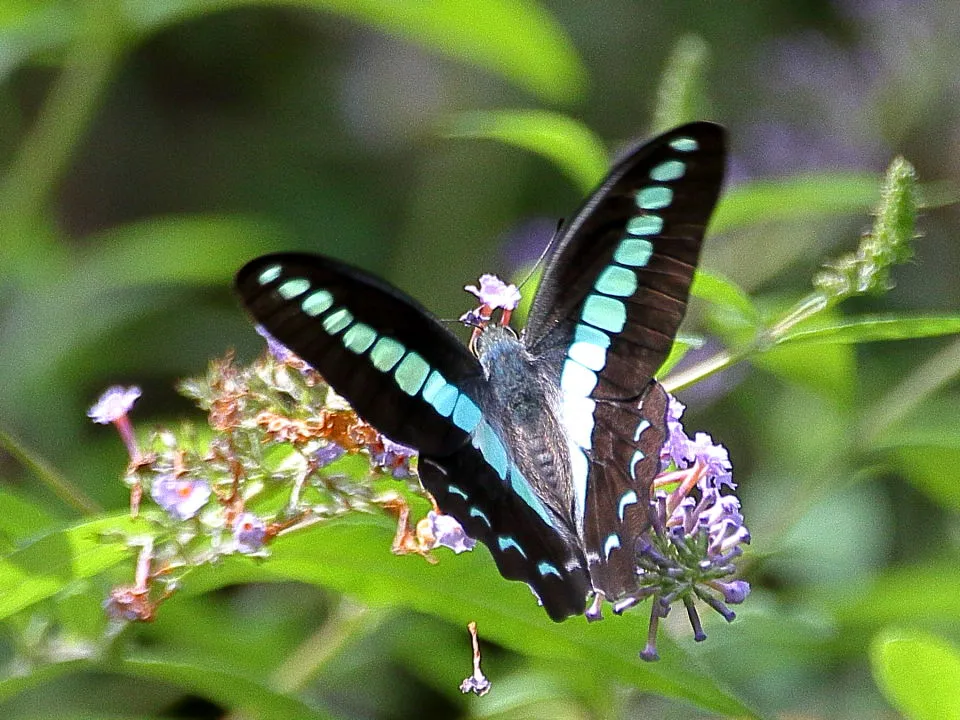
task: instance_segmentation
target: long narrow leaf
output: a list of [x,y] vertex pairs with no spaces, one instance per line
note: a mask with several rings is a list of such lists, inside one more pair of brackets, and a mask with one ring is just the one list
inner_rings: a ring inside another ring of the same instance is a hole
[[853,320],[847,320],[815,327],[802,327],[787,334],[780,340],[780,344],[855,344],[881,341],[902,340],[960,334],[960,316],[952,315],[932,315],[930,316],[862,316]]
[[86,522],[45,534],[34,542],[0,559],[0,619],[53,596],[78,580],[95,576],[132,556],[122,537],[145,529],[145,520],[138,524],[125,514]]
[[151,31],[191,17],[229,8],[253,5],[306,7],[331,12],[360,21],[433,50],[477,65],[499,74],[521,87],[551,102],[571,102],[579,97],[585,87],[585,71],[571,41],[560,25],[543,6],[530,0],[432,0],[428,2],[387,2],[383,0],[222,0],[212,3],[207,0],[181,0],[177,2],[157,2],[153,0],[131,0],[123,4],[132,23],[142,31]]
[[713,217],[710,227],[712,232],[722,233],[741,227],[805,218],[820,217],[848,213],[865,213],[875,206],[880,197],[881,176],[874,174],[859,173],[812,174],[781,179],[750,182],[731,189],[725,193]]
[[585,194],[591,191],[601,180],[608,167],[607,153],[598,137],[584,125],[565,115],[542,111],[511,110],[507,111],[464,113],[452,119],[446,133],[451,137],[495,139],[541,155],[555,164]]
[[[588,625],[580,617],[561,624],[552,623],[523,585],[502,580],[484,549],[455,557],[445,552],[437,565],[430,565],[416,557],[396,557],[388,553],[393,530],[389,523],[370,517],[355,517],[323,524],[280,538],[273,546],[273,557],[258,570],[250,561],[241,561],[261,580],[266,573],[277,579],[292,579],[337,589],[374,607],[404,606],[464,625],[471,620],[476,621],[484,637],[519,652],[589,668],[630,686],[679,698],[720,713],[750,715],[750,711],[709,676],[693,668],[686,657],[663,638],[660,663],[644,663],[638,656],[647,623],[645,606],[623,616]],[[232,582],[238,577],[228,570]]]

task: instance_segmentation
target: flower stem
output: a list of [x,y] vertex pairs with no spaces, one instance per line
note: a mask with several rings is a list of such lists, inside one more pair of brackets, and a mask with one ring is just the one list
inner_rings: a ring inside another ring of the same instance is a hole
[[358,636],[358,631],[363,626],[372,627],[383,620],[387,614],[377,612],[344,598],[320,628],[290,653],[288,658],[271,676],[271,686],[282,693],[294,693],[302,689],[328,661],[332,659],[348,641]]
[[29,470],[58,497],[71,507],[85,515],[97,514],[102,511],[101,507],[41,457],[28,448],[25,444],[8,432],[0,428],[0,446]]

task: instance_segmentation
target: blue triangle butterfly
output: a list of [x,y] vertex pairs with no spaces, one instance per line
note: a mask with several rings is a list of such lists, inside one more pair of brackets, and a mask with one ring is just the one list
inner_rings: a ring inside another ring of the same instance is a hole
[[720,191],[725,165],[725,133],[717,124],[697,122],[674,129],[629,152],[561,230],[521,337],[497,323],[485,324],[470,350],[416,301],[374,276],[327,257],[295,253],[270,254],[252,261],[237,274],[236,287],[247,309],[273,336],[313,366],[364,418],[391,439],[418,449],[420,480],[442,509],[488,547],[503,577],[528,583],[553,621],[585,613],[588,598],[594,598],[588,617],[606,600],[618,611],[635,602],[638,583],[635,554],[638,538],[650,525],[650,494],[666,432],[667,395],[652,377],[668,353],[682,318],[706,227]]

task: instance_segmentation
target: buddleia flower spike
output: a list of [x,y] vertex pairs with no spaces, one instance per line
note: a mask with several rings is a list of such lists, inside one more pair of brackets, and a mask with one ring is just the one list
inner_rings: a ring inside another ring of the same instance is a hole
[[[694,602],[697,598],[717,611],[730,623],[736,616],[726,605],[743,603],[750,591],[749,583],[736,578],[735,560],[743,554],[742,545],[750,543],[750,535],[744,523],[738,498],[732,494],[720,494],[723,489],[735,489],[727,450],[705,433],[698,433],[690,440],[679,421],[685,407],[671,396],[668,411],[668,437],[661,452],[661,462],[666,471],[654,480],[654,520],[651,529],[642,535],[637,558],[641,587],[638,597],[653,597],[647,643],[641,653],[642,658],[649,661],[657,659],[656,638],[660,618],[667,616],[673,603],[679,601],[684,605],[697,641],[706,639]],[[614,608],[622,612],[626,607]]]

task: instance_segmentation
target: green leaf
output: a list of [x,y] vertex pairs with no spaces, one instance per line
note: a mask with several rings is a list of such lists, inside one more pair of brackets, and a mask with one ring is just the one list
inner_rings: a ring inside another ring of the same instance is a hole
[[131,557],[131,552],[122,536],[144,531],[147,527],[145,520],[135,521],[125,514],[88,521],[45,534],[34,542],[0,559],[0,585],[4,590],[0,595],[0,618],[4,618],[57,594],[76,581],[94,576]]
[[118,303],[118,289],[136,290],[148,284],[223,285],[243,263],[261,252],[272,239],[280,245],[282,236],[276,228],[259,220],[235,217],[200,216],[154,219],[123,226],[90,239],[89,251],[78,256],[68,267],[49,268],[46,276],[21,296],[11,310],[18,318],[0,344],[0,366],[8,370],[0,376],[0,395],[5,403],[16,404],[34,396],[33,388],[47,384],[44,379],[55,376],[55,368],[67,355],[154,306],[154,300],[148,293],[130,292]]
[[214,285],[229,282],[237,268],[263,249],[264,245],[282,241],[285,235],[280,229],[258,218],[235,216],[161,216],[122,226],[88,239],[90,252],[78,260],[75,279],[102,301],[102,294],[120,289],[158,283],[174,283],[186,285]]
[[760,367],[790,382],[795,382],[815,390],[823,396],[845,403],[850,402],[853,396],[856,362],[854,351],[851,346],[838,344],[828,345],[813,345],[792,344],[788,345],[778,345],[764,352],[754,354],[750,356],[750,361]]
[[[922,428],[936,424],[937,419],[930,413],[931,409],[942,410],[942,405],[932,406],[931,402],[943,397],[942,389],[955,380],[960,370],[960,339],[955,339],[933,354],[923,357],[919,365],[900,377],[881,385],[882,393],[873,403],[871,407],[862,411],[862,435],[871,443],[895,440],[898,436],[903,439],[908,434],[916,436]],[[945,433],[934,442],[942,445],[954,433]],[[956,408],[951,408],[950,423],[955,426]],[[909,423],[904,419],[912,415],[913,419]]]
[[311,707],[300,699],[271,689],[263,681],[250,679],[234,671],[221,668],[213,657],[204,660],[179,661],[168,659],[130,659],[108,664],[105,669],[136,677],[163,681],[177,685],[233,711],[231,714],[253,717],[263,720],[289,720],[293,718],[308,720],[327,720],[331,715],[317,708]]
[[699,35],[684,35],[676,42],[664,68],[657,91],[656,107],[651,129],[653,133],[665,132],[681,124],[703,117],[706,103],[703,85],[703,73],[709,50],[706,42]]
[[537,110],[507,110],[503,111],[481,111],[464,113],[452,118],[445,132],[450,137],[495,139],[541,155],[555,164],[585,194],[591,192],[602,179],[609,166],[606,152],[599,138],[587,127],[566,115]]
[[900,340],[951,335],[960,333],[960,316],[952,315],[908,316],[879,315],[875,316],[860,316],[854,319],[818,324],[807,323],[790,330],[779,339],[778,344],[856,344],[881,341]]
[[642,690],[681,698],[718,713],[750,715],[745,705],[732,696],[663,636],[660,645],[662,661],[646,664],[637,657],[647,626],[646,609],[640,608],[621,617],[591,624],[573,621],[553,624],[521,583],[509,582],[500,577],[488,553],[481,549],[455,557],[446,551],[436,553],[441,562],[433,566],[416,556],[395,557],[389,553],[394,527],[383,518],[353,516],[282,536],[271,546],[272,557],[259,567],[248,560],[234,559],[216,568],[203,568],[191,574],[184,584],[194,589],[218,587],[220,583],[249,579],[290,579],[336,589],[373,607],[407,607],[461,624],[476,620],[481,637],[525,654],[570,664]]
[[81,672],[91,666],[87,660],[72,660],[63,662],[38,665],[32,667],[26,672],[0,676],[0,701],[15,697],[37,687],[73,672]]
[[940,444],[902,446],[893,452],[893,457],[900,470],[911,484],[945,508],[960,510],[960,486],[953,472],[946,469],[960,467],[960,447],[950,447]]
[[754,327],[758,325],[761,319],[760,313],[746,292],[732,281],[719,275],[702,270],[697,270],[690,292],[694,296],[703,299],[737,317],[746,325]]
[[858,635],[886,624],[908,622],[936,623],[957,626],[960,622],[960,593],[946,591],[960,586],[960,558],[955,551],[941,553],[939,559],[915,565],[890,569],[878,575],[872,583],[845,603],[839,604],[834,611],[836,618],[851,629],[846,634]]
[[960,190],[955,183],[948,181],[932,181],[916,186],[916,195],[917,207],[921,209],[938,208],[960,202]]
[[687,335],[677,335],[671,347],[669,354],[655,374],[655,377],[662,380],[665,375],[671,371],[690,350],[702,347],[704,343],[702,337]]
[[261,681],[249,678],[236,671],[222,668],[215,658],[208,657],[197,660],[127,658],[101,663],[88,660],[75,660],[37,666],[22,674],[0,679],[0,700],[13,697],[58,678],[75,673],[90,672],[110,672],[138,679],[148,679],[172,684],[211,701],[238,714],[266,720],[288,720],[292,718],[307,720],[326,720],[332,716],[321,710],[310,706],[299,699],[272,689]]
[[792,220],[830,216],[848,213],[862,213],[873,209],[880,196],[881,179],[877,174],[857,173],[824,173],[803,175],[777,180],[754,181],[733,188],[724,194],[710,223],[710,232],[723,233],[741,227]]
[[4,488],[0,492],[0,551],[5,553],[10,551],[21,542],[52,528],[58,522],[46,512],[31,501],[21,498]]
[[[745,183],[731,189],[723,195],[710,223],[710,231],[722,234],[738,228],[794,220],[811,219],[872,211],[881,199],[883,179],[879,175],[867,173],[839,172],[833,173],[805,174],[774,180],[762,180]],[[957,202],[960,192],[954,184],[940,182],[919,185],[915,189],[918,207],[925,208],[937,207]]]
[[960,653],[956,646],[937,636],[915,630],[890,629],[876,636],[871,647],[871,665],[875,680],[889,701],[909,720],[960,720]]
[[581,95],[585,85],[585,71],[571,41],[563,29],[543,6],[530,0],[432,0],[428,2],[386,2],[382,0],[224,0],[214,3],[204,0],[180,0],[161,2],[153,0],[130,0],[123,5],[132,23],[142,31],[155,31],[167,25],[228,8],[254,5],[303,7],[330,12],[357,20],[433,50],[495,72],[521,87],[550,102],[570,103]]

